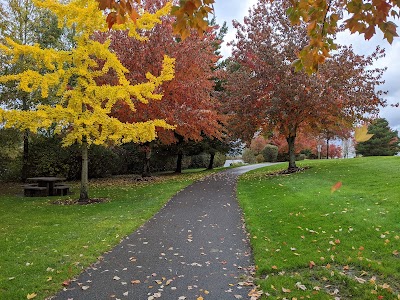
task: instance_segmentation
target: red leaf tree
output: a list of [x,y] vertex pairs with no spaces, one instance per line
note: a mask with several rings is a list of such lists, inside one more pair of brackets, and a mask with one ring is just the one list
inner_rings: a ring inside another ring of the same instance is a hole
[[235,132],[248,141],[256,130],[276,131],[285,137],[288,145],[289,163],[288,170],[296,170],[295,155],[295,142],[299,130],[318,134],[322,126],[334,127],[334,123],[344,127],[349,127],[358,119],[364,118],[366,113],[372,114],[377,113],[379,104],[383,106],[384,102],[375,91],[376,86],[381,83],[382,69],[371,69],[372,63],[384,53],[379,49],[370,56],[361,56],[354,53],[351,47],[340,47],[316,74],[309,76],[303,72],[295,72],[291,63],[297,59],[298,52],[308,43],[305,27],[292,27],[285,15],[285,9],[289,4],[285,1],[276,1],[260,0],[243,24],[235,23],[237,31],[237,41],[233,43],[233,56],[229,70],[227,111],[230,115]]
[[[129,71],[127,77],[132,83],[141,82],[148,71],[156,75],[161,69],[161,63],[164,53],[176,59],[175,70],[175,79],[162,85],[163,101],[136,105],[136,113],[131,113],[122,102],[114,112],[114,116],[125,122],[136,122],[151,119],[155,116],[165,120],[170,124],[176,125],[176,131],[158,130],[158,142],[164,145],[175,144],[178,157],[177,172],[181,171],[180,163],[183,155],[183,145],[189,141],[199,142],[205,137],[212,139],[221,139],[224,130],[223,126],[224,116],[218,112],[219,103],[214,94],[214,78],[218,76],[215,68],[219,57],[216,53],[216,47],[215,40],[218,26],[211,27],[201,36],[193,34],[183,40],[173,34],[174,17],[167,17],[147,35],[148,40],[144,43],[131,38],[124,32],[110,32],[111,38],[111,47],[120,60]],[[145,8],[151,11],[165,4],[165,0],[146,1]],[[146,159],[145,170],[149,162],[152,145],[146,144],[143,148]],[[114,77],[112,73],[108,77],[102,78],[107,82],[112,82]],[[144,174],[149,172],[148,167]],[[104,38],[98,35],[99,39]]]

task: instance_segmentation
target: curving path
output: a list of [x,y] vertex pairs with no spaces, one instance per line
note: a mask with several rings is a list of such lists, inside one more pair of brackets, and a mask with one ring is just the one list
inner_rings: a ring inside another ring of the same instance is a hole
[[250,170],[270,165],[266,163],[230,169],[210,176],[193,184],[177,194],[155,216],[111,251],[105,254],[103,259],[86,270],[67,288],[56,295],[52,299],[80,300],[85,299],[93,300],[97,299],[172,300],[184,300],[211,299],[215,300],[236,299],[249,299],[248,294],[252,287],[245,284],[252,263],[251,251],[241,217],[241,211],[236,200],[236,184],[238,176]]

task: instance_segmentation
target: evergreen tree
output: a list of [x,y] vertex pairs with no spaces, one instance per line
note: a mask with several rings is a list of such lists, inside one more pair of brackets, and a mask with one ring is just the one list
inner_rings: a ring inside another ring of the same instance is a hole
[[356,146],[356,153],[365,156],[392,156],[399,152],[400,152],[400,149],[398,131],[395,131],[390,128],[387,120],[383,118],[379,118],[372,124],[368,128],[368,133],[374,134],[371,139],[365,142],[358,143]]

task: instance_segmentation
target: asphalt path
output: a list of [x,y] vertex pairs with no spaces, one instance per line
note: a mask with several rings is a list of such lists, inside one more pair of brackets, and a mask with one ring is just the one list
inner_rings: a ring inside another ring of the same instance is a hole
[[251,250],[244,227],[242,216],[236,197],[236,185],[238,176],[248,171],[268,165],[265,163],[229,169],[212,175],[191,185],[175,195],[156,215],[136,231],[127,237],[111,251],[103,255],[102,259],[87,269],[66,288],[50,299],[83,300],[108,299],[161,300],[201,300],[250,299],[248,295],[252,288],[251,281],[252,261]]

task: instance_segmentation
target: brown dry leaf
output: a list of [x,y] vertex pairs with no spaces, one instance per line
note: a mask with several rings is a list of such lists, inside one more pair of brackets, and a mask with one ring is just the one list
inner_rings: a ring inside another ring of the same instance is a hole
[[70,285],[71,281],[72,280],[67,279],[69,280],[65,280],[62,284],[65,288],[66,287]]
[[273,265],[271,268],[275,270],[279,269],[276,267],[278,266]]
[[201,296],[200,296],[196,299],[199,300],[203,300],[205,299]]
[[399,255],[399,251],[398,250],[394,250],[392,253],[393,255],[398,256]]
[[27,299],[32,299],[36,297],[38,295],[35,293],[30,293],[32,294],[27,294],[27,298],[26,296]]
[[139,280],[132,280],[131,283],[134,284],[138,284],[142,282]]
[[282,287],[282,291],[285,293],[291,293],[291,290],[289,289],[285,289],[287,288]]
[[314,261],[310,261],[309,264],[309,268],[311,269],[316,265]]

